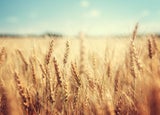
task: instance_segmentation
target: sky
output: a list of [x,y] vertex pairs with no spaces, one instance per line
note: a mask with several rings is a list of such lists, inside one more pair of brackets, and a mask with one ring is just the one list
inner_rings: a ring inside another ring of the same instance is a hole
[[132,33],[134,27],[137,22],[139,23],[139,28],[138,32],[143,34],[144,33],[160,33],[160,10],[159,3],[160,5],[160,0],[0,0],[0,33],[24,34],[42,34],[46,32],[61,33],[65,35],[76,35],[80,32],[86,33],[90,35],[102,35],[125,34],[123,35]]

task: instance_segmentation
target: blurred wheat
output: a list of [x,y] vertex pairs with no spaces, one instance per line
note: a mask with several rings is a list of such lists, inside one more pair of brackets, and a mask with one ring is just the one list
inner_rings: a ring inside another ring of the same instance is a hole
[[138,24],[137,24],[130,39],[107,39],[107,44],[103,43],[104,47],[97,50],[98,40],[94,42],[93,46],[90,47],[90,42],[83,36],[79,39],[75,40],[71,39],[65,40],[51,39],[48,48],[47,47],[48,39],[44,46],[44,44],[38,44],[44,40],[37,42],[37,47],[34,47],[34,53],[27,47],[13,46],[9,47],[10,44],[1,44],[0,59],[0,114],[3,115],[77,115],[153,115],[160,115],[160,88],[159,84],[160,80],[160,40],[154,35],[148,36],[148,39],[136,37],[138,28]]

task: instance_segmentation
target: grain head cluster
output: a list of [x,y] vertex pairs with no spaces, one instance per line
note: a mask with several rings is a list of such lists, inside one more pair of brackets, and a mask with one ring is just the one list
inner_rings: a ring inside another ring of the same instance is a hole
[[0,42],[0,115],[160,115],[160,40],[154,35],[148,35],[140,37],[136,37],[137,35],[138,24],[137,24],[131,36],[127,38],[99,39],[88,39],[84,37],[77,39],[59,39],[51,38],[46,40],[34,38],[35,39],[6,39],[2,38]]

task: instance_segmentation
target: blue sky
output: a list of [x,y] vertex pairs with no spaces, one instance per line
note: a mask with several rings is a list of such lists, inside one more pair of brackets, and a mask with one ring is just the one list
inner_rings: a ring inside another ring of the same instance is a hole
[[56,32],[61,33],[67,35],[74,35],[78,34],[78,32],[82,31],[88,34],[95,35],[101,35],[124,34],[128,34],[132,33],[132,31],[136,22],[139,22],[140,27],[139,28],[139,33],[149,33],[160,32],[160,10],[159,3],[160,5],[160,0],[0,0],[0,33],[8,33],[29,34],[33,34],[31,33],[39,34],[47,32]]

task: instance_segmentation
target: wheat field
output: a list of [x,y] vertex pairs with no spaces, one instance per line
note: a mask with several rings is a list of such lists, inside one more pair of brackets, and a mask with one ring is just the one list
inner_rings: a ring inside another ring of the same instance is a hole
[[137,31],[137,27],[135,27],[132,36],[125,38],[117,38],[97,39],[81,37],[76,39],[70,38],[57,39],[55,38],[25,38],[21,39],[15,38],[1,38],[0,41],[1,45],[0,46],[0,114],[3,115],[160,115],[160,58],[160,41],[155,35],[148,35],[140,37],[136,37]]

